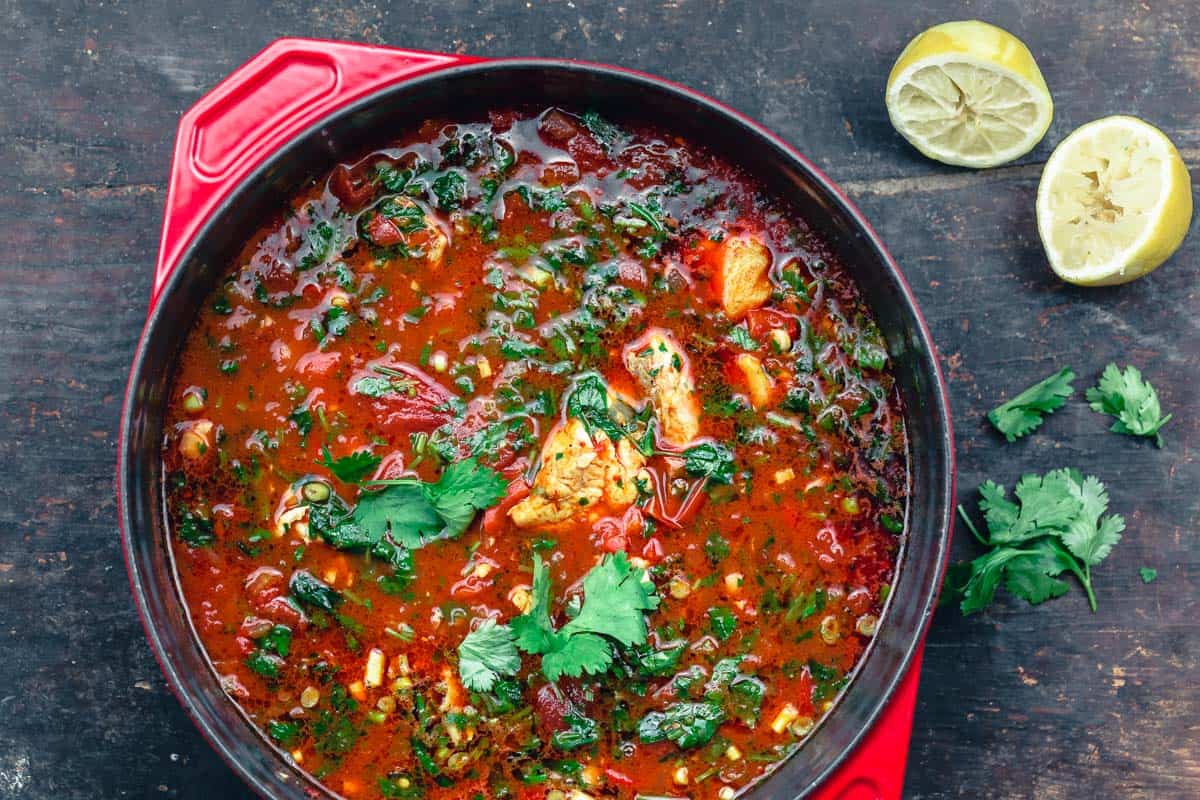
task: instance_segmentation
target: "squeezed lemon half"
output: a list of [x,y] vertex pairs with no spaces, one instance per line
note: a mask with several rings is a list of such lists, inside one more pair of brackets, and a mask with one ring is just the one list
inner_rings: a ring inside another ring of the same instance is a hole
[[1053,116],[1053,103],[1045,81],[1029,49],[1012,34],[982,21],[954,21],[932,27],[914,38],[902,52],[888,77],[885,100],[893,127],[924,155],[947,164],[972,167],[991,167],[1011,161],[1032,149],[1043,138]]
[[1112,115],[1081,126],[1059,144],[1044,167],[1038,190],[1036,207],[1039,232],[1051,267],[1065,282],[1093,286],[1125,283],[1153,271],[1178,249],[1190,226],[1193,204],[1190,177],[1178,150],[1160,130],[1138,118]]

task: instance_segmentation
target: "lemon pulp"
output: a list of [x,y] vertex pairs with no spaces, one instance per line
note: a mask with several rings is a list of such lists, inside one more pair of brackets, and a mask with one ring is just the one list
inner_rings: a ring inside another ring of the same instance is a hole
[[948,164],[987,168],[1010,161],[1032,149],[1043,137],[1053,116],[1053,104],[1043,77],[1027,47],[1009,32],[980,21],[962,21],[940,24],[917,36],[902,52],[889,77],[885,99],[893,126],[923,154]]
[[1128,282],[1155,269],[1179,247],[1190,225],[1192,206],[1190,179],[1178,151],[1160,130],[1136,118],[1117,116],[1097,120],[1076,130],[1058,146],[1044,168],[1038,192],[1037,211],[1039,231],[1052,269],[1066,281],[1084,285],[1104,285]]

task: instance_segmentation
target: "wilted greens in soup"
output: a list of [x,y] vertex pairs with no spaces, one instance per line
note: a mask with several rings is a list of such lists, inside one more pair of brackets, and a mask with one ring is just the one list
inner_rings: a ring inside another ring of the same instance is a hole
[[486,122],[429,123],[390,146],[314,181],[252,240],[204,308],[184,348],[174,383],[163,455],[175,557],[192,618],[227,692],[295,763],[349,798],[731,797],[792,753],[833,702],[875,632],[892,577],[904,516],[907,460],[900,412],[880,334],[840,264],[800,218],[727,163],[660,130],[617,126],[594,113],[493,113]]

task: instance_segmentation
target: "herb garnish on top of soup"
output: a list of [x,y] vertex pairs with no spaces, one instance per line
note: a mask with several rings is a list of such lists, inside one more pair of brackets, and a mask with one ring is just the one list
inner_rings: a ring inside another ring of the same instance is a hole
[[335,792],[351,798],[733,797],[793,752],[832,705],[875,632],[893,574],[905,514],[906,456],[901,412],[880,333],[840,263],[802,219],[731,164],[660,129],[616,126],[595,113],[502,111],[475,122],[430,122],[390,146],[314,180],[251,240],[203,309],[183,348],[172,391],[163,455],[175,560],[194,625],[228,693],[290,758]]

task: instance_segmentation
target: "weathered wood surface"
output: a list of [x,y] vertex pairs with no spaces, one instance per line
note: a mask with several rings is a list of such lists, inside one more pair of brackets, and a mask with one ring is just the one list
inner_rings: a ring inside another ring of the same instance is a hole
[[[145,312],[175,121],[206,89],[276,36],[309,35],[487,55],[556,55],[618,63],[688,83],[757,118],[803,149],[861,204],[912,281],[944,357],[956,417],[962,500],[986,477],[1010,483],[1024,471],[1076,464],[1102,477],[1130,527],[1125,539],[1096,576],[1100,611],[1089,615],[1080,592],[1035,609],[1006,600],[975,619],[942,610],[930,633],[905,795],[914,798],[1200,798],[1200,535],[1197,280],[1198,232],[1166,267],[1129,287],[1088,291],[1063,287],[1047,272],[1035,229],[1032,195],[1051,145],[1080,123],[1117,111],[1148,118],[1173,136],[1193,171],[1200,170],[1200,16],[1193,1],[1127,3],[953,2],[666,2],[652,5],[572,2],[307,3],[210,1],[188,9],[166,4],[0,2],[0,272],[0,464],[0,798],[233,797],[246,791],[198,736],[159,676],[133,608],[116,537],[113,474],[117,420],[127,367]],[[988,19],[1017,33],[1035,52],[1056,100],[1056,117],[1044,143],[1014,166],[980,173],[942,167],[922,159],[893,133],[880,98],[888,69],[909,36],[931,24],[966,15]],[[987,407],[1066,363],[1087,383],[1111,360],[1140,365],[1174,413],[1163,450],[1105,432],[1105,422],[1076,400],[1025,442],[1007,445],[984,426]],[[1143,586],[1136,571],[1143,564],[1158,569],[1158,582]],[[955,555],[971,555],[971,542],[959,535]]]

